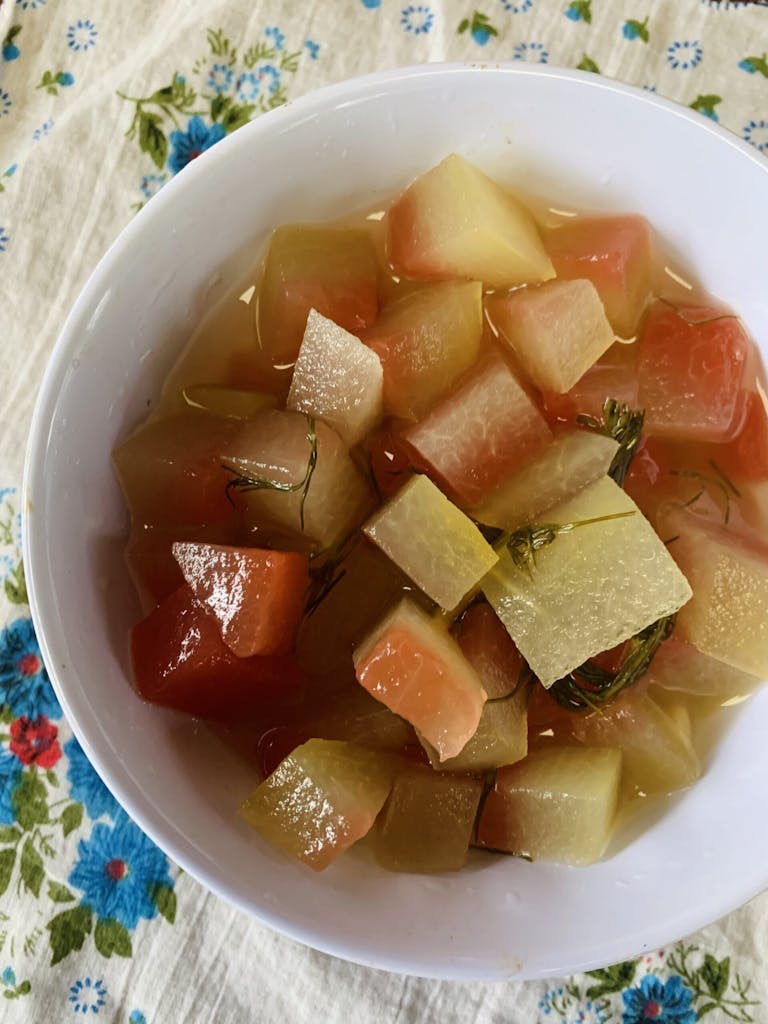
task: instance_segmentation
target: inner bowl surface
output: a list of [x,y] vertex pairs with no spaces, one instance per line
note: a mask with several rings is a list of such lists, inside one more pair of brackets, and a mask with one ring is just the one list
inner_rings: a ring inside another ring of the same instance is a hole
[[163,377],[201,316],[252,265],[270,229],[284,222],[331,219],[387,200],[417,174],[457,150],[503,182],[572,206],[643,213],[698,282],[738,310],[767,357],[768,297],[761,271],[768,228],[768,167],[754,151],[703,118],[647,93],[583,73],[540,68],[435,66],[382,73],[327,88],[260,118],[200,157],[141,211],[98,265],[65,324],[44,380],[32,428],[26,472],[24,552],[35,624],[60,701],[82,745],[109,787],[141,827],[180,865],[209,888],[274,928],[319,949],[371,966],[426,976],[484,980],[558,975],[615,961],[679,938],[737,906],[768,885],[768,830],[763,781],[768,775],[768,694],[760,693],[743,709],[737,709],[709,755],[704,778],[657,815],[648,829],[587,870],[479,856],[456,876],[421,877],[386,874],[363,856],[348,856],[319,877],[275,853],[239,820],[235,809],[253,781],[248,772],[195,722],[141,703],[127,680],[127,635],[139,612],[121,559],[127,518],[110,463],[110,451],[156,402]]

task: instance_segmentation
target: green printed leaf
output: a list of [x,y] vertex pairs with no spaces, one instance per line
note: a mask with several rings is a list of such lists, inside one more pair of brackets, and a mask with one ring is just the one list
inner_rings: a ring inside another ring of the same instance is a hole
[[750,56],[743,59],[740,63],[740,67],[752,73],[759,73],[768,79],[768,55],[764,53],[760,56]]
[[0,843],[17,843],[22,833],[15,825],[10,826],[0,826]]
[[591,999],[597,999],[610,994],[620,992],[631,984],[634,978],[637,967],[636,961],[625,961],[606,968],[586,972],[588,976],[596,979],[598,984],[588,987],[586,995]]
[[225,130],[229,133],[246,124],[250,119],[255,109],[255,105],[244,105],[240,106],[234,105],[230,107],[222,118],[220,123],[224,126]]
[[175,921],[177,906],[177,898],[173,887],[157,883],[153,883],[150,889],[150,898],[155,905],[159,913],[172,925]]
[[597,64],[587,54],[583,54],[582,59],[577,66],[577,69],[600,74],[600,70]]
[[138,126],[139,144],[142,151],[149,154],[159,170],[164,167],[168,152],[168,140],[161,127],[162,122],[160,115],[140,110],[138,114]]
[[707,952],[699,972],[699,977],[704,983],[714,999],[720,1001],[728,986],[730,978],[730,956],[720,961]]
[[470,26],[470,22],[468,18],[464,18],[459,24],[457,30],[457,34],[462,34],[468,30]]
[[24,772],[12,795],[12,804],[18,824],[25,831],[30,831],[37,825],[49,822],[49,811],[47,803],[47,789],[34,768]]
[[67,836],[81,825],[83,818],[83,805],[75,802],[68,805],[62,813],[60,819],[64,836]]
[[46,927],[50,934],[50,945],[52,952],[51,966],[59,962],[72,952],[81,950],[86,937],[91,932],[93,915],[89,906],[80,905],[59,914],[50,921]]
[[54,902],[61,903],[74,901],[75,897],[65,885],[54,880],[48,880],[48,897]]
[[715,107],[722,102],[722,97],[715,94],[701,94],[690,104],[690,108],[710,117],[715,117]]
[[3,41],[3,47],[11,45],[16,37],[21,33],[22,27],[19,23],[11,26]]
[[46,778],[50,785],[57,787],[59,783],[57,774],[52,770],[46,770]]
[[39,898],[40,890],[45,877],[45,871],[42,858],[34,846],[31,837],[28,837],[23,844],[20,861],[20,872],[22,880],[26,888],[33,893],[35,897]]
[[15,862],[16,854],[16,850],[11,848],[0,851],[0,896],[7,890],[12,874]]
[[114,954],[119,956],[132,957],[132,946],[129,933],[125,927],[115,919],[107,918],[98,918],[94,933],[94,941],[97,949],[104,957],[109,958]]

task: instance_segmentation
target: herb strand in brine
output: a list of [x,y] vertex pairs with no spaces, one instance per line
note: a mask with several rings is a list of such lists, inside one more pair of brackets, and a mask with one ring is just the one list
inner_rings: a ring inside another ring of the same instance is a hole
[[741,493],[712,458],[708,461],[715,475],[709,475],[696,470],[673,469],[669,471],[671,475],[681,478],[696,480],[705,485],[697,493],[683,503],[683,507],[689,507],[696,504],[703,496],[709,487],[715,487],[724,499],[723,516],[725,525],[729,524],[731,513],[731,497],[741,498]]
[[598,419],[592,415],[582,414],[577,415],[576,420],[579,425],[618,441],[619,447],[609,467],[608,474],[619,486],[623,486],[629,466],[638,448],[644,423],[645,410],[634,410],[626,404],[622,404],[612,398],[606,398],[603,405],[602,418]]
[[552,543],[558,536],[565,535],[580,527],[636,515],[634,510],[620,512],[562,524],[547,523],[526,525],[517,529],[508,536],[504,543],[516,568],[526,572],[532,577],[536,562],[536,555],[539,550]]
[[310,445],[310,451],[304,476],[300,481],[292,484],[270,480],[269,478],[253,476],[223,462],[221,467],[233,477],[226,485],[225,492],[229,501],[233,504],[231,491],[246,492],[264,490],[268,490],[286,493],[296,493],[301,491],[299,510],[301,530],[305,528],[304,507],[311,482],[317,463],[318,445],[315,419],[307,414],[307,431],[306,438]]
[[589,710],[597,710],[639,679],[648,669],[659,647],[673,632],[675,621],[675,614],[662,618],[646,627],[630,639],[627,652],[619,669],[614,673],[589,660],[553,684],[548,692],[557,703],[568,710],[582,712]]
[[[316,566],[310,566],[310,585],[304,615],[311,616],[345,576],[347,571],[343,564],[361,538],[359,532],[354,532],[346,537],[334,552]],[[319,553],[313,560],[317,561],[320,557]]]

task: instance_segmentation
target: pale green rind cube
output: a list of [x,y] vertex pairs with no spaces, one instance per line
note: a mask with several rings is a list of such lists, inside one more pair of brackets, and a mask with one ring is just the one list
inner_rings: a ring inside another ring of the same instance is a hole
[[556,504],[569,499],[579,491],[607,473],[618,447],[616,440],[585,430],[573,430],[558,436],[539,454],[505,481],[481,504],[472,511],[473,518],[484,524],[508,530],[533,521],[540,513]]
[[356,337],[313,309],[310,313],[295,367],[286,407],[321,419],[334,429],[348,446],[357,445],[382,417],[383,373],[380,357]]
[[577,865],[591,864],[600,858],[610,837],[616,810],[621,768],[621,753],[617,750],[570,747],[549,747],[536,751],[522,761],[499,770],[494,787],[485,802],[478,829],[478,845],[530,856],[534,859]]
[[605,476],[568,501],[544,512],[540,522],[563,524],[629,511],[634,515],[579,527],[538,551],[530,573],[516,567],[506,549],[482,585],[486,596],[537,677],[546,688],[596,654],[612,648],[660,618],[678,611],[691,596],[691,588],[658,536],[632,500],[611,478]]
[[386,869],[404,872],[435,872],[460,870],[466,862],[476,814],[482,790],[482,783],[477,779],[443,775],[428,769],[413,769],[398,776],[375,833],[375,847],[377,859]]
[[433,767],[449,772],[481,772],[520,761],[528,754],[527,720],[527,705],[528,695],[526,687],[520,687],[517,693],[506,698],[487,701],[483,709],[477,730],[458,755],[441,762],[437,751],[419,734],[419,739],[427,754]]
[[710,697],[726,700],[747,695],[760,683],[760,679],[699,651],[695,646],[674,637],[662,644],[645,676],[646,682],[667,690],[702,697]]
[[417,475],[365,524],[363,531],[377,545],[430,597],[446,610],[455,608],[464,597],[498,561],[498,557],[469,518],[444,496],[426,476]]

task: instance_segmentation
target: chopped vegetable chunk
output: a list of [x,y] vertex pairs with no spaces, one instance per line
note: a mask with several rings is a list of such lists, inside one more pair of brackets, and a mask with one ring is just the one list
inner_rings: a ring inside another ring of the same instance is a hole
[[276,769],[241,805],[241,816],[275,847],[307,864],[316,871],[324,870],[342,853],[369,831],[391,788],[396,765],[391,756],[347,742],[311,739],[293,751]]
[[570,390],[589,368],[614,342],[615,336],[594,285],[587,280],[564,281],[557,280],[535,288],[522,289],[505,296],[493,296],[487,303],[488,311],[502,338],[511,348],[534,383],[542,390],[561,394]]
[[483,503],[472,510],[473,518],[485,524],[509,530],[532,521],[547,509],[571,497],[607,473],[619,445],[611,438],[582,430],[574,430],[559,434],[533,459],[503,482]]
[[278,403],[274,395],[260,391],[239,389],[219,386],[191,386],[183,389],[183,398],[189,408],[235,419],[246,419],[259,413],[276,407]]
[[270,353],[274,363],[288,363],[296,360],[309,312],[313,308],[353,334],[375,321],[378,304],[376,255],[370,239],[363,230],[311,225],[289,225],[277,229],[272,237],[266,259],[258,305],[258,322],[261,347]]
[[297,553],[225,546],[191,542],[178,542],[173,545],[173,554],[197,599],[210,610],[218,621],[224,641],[234,654],[242,658],[257,654],[286,654],[293,648],[297,629],[304,609],[309,581],[307,557]]
[[621,753],[616,750],[583,749],[576,747],[551,747],[536,751],[522,761],[498,771],[493,789],[486,798],[478,828],[478,844],[485,846],[538,859],[576,865],[591,864],[599,858],[608,842],[616,808],[621,767]]
[[290,532],[302,534],[324,547],[331,546],[361,522],[371,507],[373,498],[365,479],[350,457],[347,448],[331,428],[298,413],[274,410],[264,413],[244,423],[239,432],[222,452],[222,462],[231,469],[227,478],[240,495],[250,514]]
[[300,695],[301,677],[295,661],[289,657],[236,657],[223,641],[217,620],[196,598],[188,585],[183,585],[133,628],[131,635],[131,657],[135,684],[140,695],[149,701],[204,717],[219,719],[235,719],[244,714],[253,714],[278,702],[289,703]]
[[354,336],[314,310],[310,310],[287,401],[287,408],[311,415],[328,423],[349,447],[357,443],[381,420],[382,407],[383,372],[379,357]]
[[735,536],[725,526],[718,526],[686,512],[678,512],[670,515],[666,521],[678,536],[669,548],[693,587],[693,598],[678,618],[679,635],[707,655],[762,679],[768,678],[768,546]]
[[546,687],[596,654],[613,647],[655,621],[678,610],[690,597],[691,589],[662,542],[632,500],[607,476],[585,488],[571,500],[548,510],[541,521],[560,525],[624,513],[634,514],[592,523],[556,537],[538,551],[529,572],[517,566],[507,550],[482,585],[487,597],[541,683]]
[[726,311],[708,307],[683,307],[677,309],[658,301],[650,310],[638,343],[639,400],[646,413],[646,428],[649,434],[701,441],[720,442],[730,440],[739,428],[737,413],[748,347],[748,339],[738,319]]
[[477,528],[426,476],[415,477],[364,525],[364,533],[376,544],[427,594],[446,610],[456,607],[471,588],[476,585],[497,561],[498,557]]
[[655,656],[645,677],[645,681],[662,689],[704,697],[714,697],[724,700],[745,696],[756,688],[759,682],[758,678],[702,653],[695,647],[676,636],[672,637],[662,644]]
[[397,714],[409,721],[437,751],[441,761],[458,754],[477,729],[486,695],[477,674],[461,653],[456,643],[440,623],[432,619],[406,598],[383,620],[355,650],[354,661],[358,682],[370,693]]
[[651,275],[651,232],[647,221],[636,215],[592,218],[574,218],[545,234],[544,242],[560,280],[588,279],[595,287],[604,305],[607,317],[619,337],[630,338],[635,334],[641,314],[650,297]]
[[480,501],[507,476],[526,463],[546,446],[551,434],[546,422],[501,355],[495,353],[470,374],[457,390],[432,409],[428,415],[406,433],[405,440],[461,503],[472,505]]
[[384,376],[384,407],[388,413],[406,419],[418,419],[443,395],[474,362],[478,354],[483,325],[482,290],[479,282],[451,282],[416,288],[385,307],[375,325],[359,335],[381,359]]
[[476,814],[483,784],[477,779],[445,775],[428,769],[413,768],[400,774],[396,779],[375,835],[376,857],[383,866],[393,871],[425,873],[460,870],[466,862]]
[[616,342],[594,363],[569,391],[561,395],[546,392],[543,396],[544,415],[551,424],[561,424],[576,425],[578,415],[589,415],[600,418],[606,399],[611,398],[633,409],[639,408],[636,357],[637,345]]
[[731,463],[736,473],[751,481],[763,481],[768,479],[768,398],[760,386],[757,390],[749,391],[743,395],[742,425],[737,436],[729,447]]
[[462,277],[479,280],[491,287],[505,287],[554,278],[553,267],[544,249],[532,216],[513,196],[460,156],[452,154],[413,183],[391,209],[388,218],[388,253],[397,272],[419,278],[436,279]]

